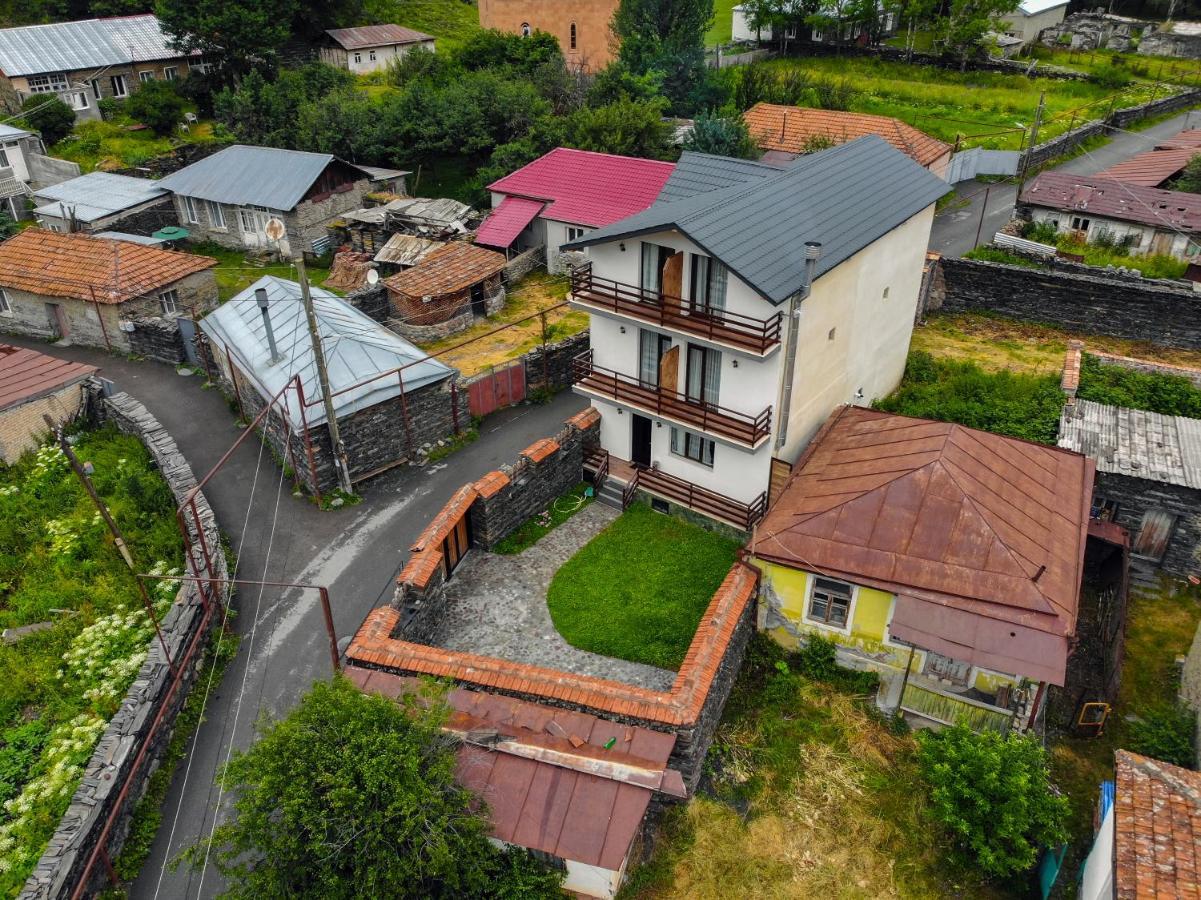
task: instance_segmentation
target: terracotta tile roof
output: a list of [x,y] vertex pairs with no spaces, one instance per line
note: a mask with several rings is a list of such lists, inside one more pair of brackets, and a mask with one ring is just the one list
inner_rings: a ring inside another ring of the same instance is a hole
[[503,270],[507,261],[503,255],[466,242],[453,241],[430,253],[415,266],[390,277],[383,282],[389,290],[408,297],[417,298],[441,296],[463,290]]
[[543,438],[521,451],[520,455],[535,463],[541,462],[555,453],[561,447],[555,440]]
[[[787,485],[758,528],[751,550],[756,556],[788,566],[822,572],[893,592],[927,620],[925,626],[957,642],[1025,667],[998,669],[1061,682],[1070,637],[1075,630],[1094,471],[1093,463],[1082,455],[951,424],[895,415],[857,407],[843,407],[835,411],[798,462]],[[903,622],[900,599],[893,625]]]
[[825,137],[839,144],[870,134],[878,135],[923,166],[928,166],[952,151],[952,147],[895,118],[884,116],[772,104],[760,102],[744,113],[744,119],[752,136],[764,150],[798,154],[805,152],[808,142],[815,137]]
[[1201,898],[1201,773],[1189,770],[1118,749],[1115,755],[1115,870],[1116,898],[1147,899]]
[[1195,233],[1201,232],[1201,195],[1131,184],[1109,178],[1043,171],[1022,192],[1018,203],[1148,225],[1162,230]]
[[510,477],[497,469],[486,475],[474,484],[475,489],[480,497],[488,499],[494,496],[510,484]]
[[156,248],[136,243],[97,238],[81,233],[60,233],[30,227],[0,244],[0,287],[8,287],[50,297],[67,297],[109,304],[117,304],[165,287],[187,276],[218,265],[214,258]]
[[94,366],[67,361],[29,349],[0,344],[0,411],[32,400],[84,379],[99,370]]
[[573,426],[582,431],[600,422],[601,416],[599,411],[596,407],[590,406],[580,412],[567,419],[566,423]]

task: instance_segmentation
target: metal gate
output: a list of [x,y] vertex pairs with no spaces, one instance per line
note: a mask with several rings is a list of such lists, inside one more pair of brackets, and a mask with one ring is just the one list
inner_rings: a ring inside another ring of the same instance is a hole
[[1164,557],[1176,520],[1176,516],[1164,510],[1152,509],[1144,513],[1139,531],[1131,551],[1132,555],[1158,563]]
[[191,318],[180,317],[176,320],[186,361],[193,366],[201,366],[202,363],[197,350],[196,341],[197,332],[195,323]]
[[518,360],[503,367],[477,377],[469,383],[468,387],[470,412],[475,416],[485,416],[499,409],[521,402],[526,397],[526,383],[524,361]]

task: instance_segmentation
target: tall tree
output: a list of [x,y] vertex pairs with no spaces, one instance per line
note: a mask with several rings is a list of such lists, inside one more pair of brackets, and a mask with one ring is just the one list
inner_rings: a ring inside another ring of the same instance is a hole
[[621,0],[611,25],[614,35],[621,41],[619,59],[634,76],[657,72],[662,74],[664,91],[675,112],[687,112],[689,100],[699,89],[705,77],[704,36],[714,16],[714,0]]
[[185,54],[200,50],[212,62],[219,64],[232,81],[236,81],[246,72],[255,68],[273,69],[277,65],[279,48],[291,37],[293,22],[298,13],[298,0],[157,0],[156,11],[173,48]]
[[695,118],[693,127],[683,142],[683,149],[704,153],[744,159],[757,159],[761,154],[761,149],[751,136],[744,120],[738,115],[724,117],[716,113],[703,112]]
[[1001,17],[1017,8],[1019,0],[949,0],[946,6],[946,14],[936,21],[936,35],[943,43],[946,51],[959,61],[961,70],[965,70],[968,61],[981,51],[987,33],[1001,29]]

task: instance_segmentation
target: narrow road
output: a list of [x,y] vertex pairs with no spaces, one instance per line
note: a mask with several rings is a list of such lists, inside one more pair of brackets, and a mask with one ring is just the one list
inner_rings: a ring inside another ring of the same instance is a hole
[[[971,250],[979,243],[988,243],[993,235],[1010,220],[1016,199],[1016,185],[1011,182],[1003,182],[990,185],[975,181],[965,181],[955,185],[957,198],[942,212],[935,217],[929,248],[946,256],[958,257]],[[1095,173],[1153,147],[1158,142],[1174,136],[1189,127],[1201,127],[1201,111],[1189,111],[1138,132],[1123,131],[1113,133],[1107,144],[1055,166],[1050,170],[1086,175]]]
[[[412,541],[457,487],[515,459],[520,449],[558,430],[565,419],[588,404],[567,391],[544,406],[521,406],[498,412],[484,421],[480,439],[438,464],[419,469],[401,467],[364,484],[362,504],[324,512],[291,495],[291,485],[259,441],[247,439],[206,487],[206,494],[237,556],[240,578],[309,583],[329,586],[336,632],[343,647],[368,612],[391,596],[395,577]],[[287,711],[310,684],[331,674],[328,643],[316,592],[244,588],[235,593],[233,627],[242,642],[221,683],[213,686],[193,751],[178,767],[163,810],[163,821],[147,863],[131,891],[131,897],[182,900],[216,895],[222,884],[211,863],[203,873],[167,865],[181,850],[209,833],[218,798],[213,776],[232,748],[245,749],[253,740],[255,723],[262,714],[277,716]],[[240,434],[224,397],[215,390],[202,390],[200,378],[179,376],[171,367],[151,362],[133,362],[88,348],[61,348],[7,336],[3,340],[63,358],[97,364],[102,375],[146,405],[174,437],[199,479],[209,472]],[[229,796],[220,805],[228,813]]]

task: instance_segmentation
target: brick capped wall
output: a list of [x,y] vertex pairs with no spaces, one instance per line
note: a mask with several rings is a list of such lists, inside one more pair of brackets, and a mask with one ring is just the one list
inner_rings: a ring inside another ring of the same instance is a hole
[[49,415],[59,425],[74,419],[79,413],[83,402],[82,385],[76,382],[39,398],[0,411],[0,463],[15,464],[24,453],[36,450],[48,432],[43,415]]

